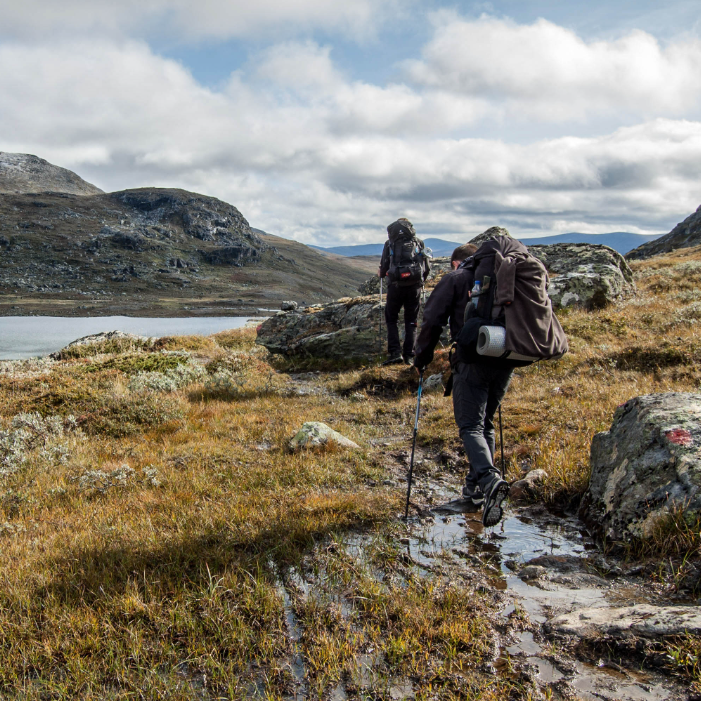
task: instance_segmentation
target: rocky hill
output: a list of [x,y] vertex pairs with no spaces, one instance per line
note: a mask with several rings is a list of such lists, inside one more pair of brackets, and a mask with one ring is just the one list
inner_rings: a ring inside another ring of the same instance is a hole
[[696,211],[675,227],[667,234],[659,238],[644,244],[628,252],[625,257],[630,260],[639,260],[647,258],[663,253],[667,253],[680,248],[691,248],[701,244],[701,205]]
[[[105,194],[93,187],[94,192],[68,192],[72,182],[93,188],[75,175],[37,159],[37,175],[27,186],[45,190],[41,192],[0,193],[0,315],[46,314],[69,315],[195,315],[199,314],[248,315],[263,309],[278,309],[281,301],[290,299],[307,305],[351,294],[368,274],[337,260],[329,260],[303,244],[254,231],[236,208],[218,199],[177,189],[143,188]],[[23,183],[19,176],[13,182],[19,190]],[[24,164],[34,157],[24,157]]]
[[104,192],[95,186],[85,181],[72,171],[59,167],[33,155],[0,152],[0,193],[29,193],[52,192],[79,195],[94,195]]

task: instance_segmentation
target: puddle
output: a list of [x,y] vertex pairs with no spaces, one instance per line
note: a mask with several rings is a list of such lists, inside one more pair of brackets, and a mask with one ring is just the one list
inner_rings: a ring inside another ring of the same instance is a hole
[[[426,517],[409,525],[410,537],[405,540],[409,556],[421,567],[433,571],[435,563],[451,558],[478,566],[487,573],[490,587],[503,591],[510,602],[503,611],[501,620],[505,622],[517,608],[527,613],[532,624],[540,624],[557,614],[593,606],[620,605],[621,599],[628,602],[645,601],[647,595],[642,585],[620,579],[613,582],[602,579],[594,568],[586,566],[589,558],[598,554],[598,548],[577,518],[553,516],[541,507],[507,508],[504,520],[492,530],[482,527],[479,513],[462,513],[460,502],[450,502],[447,508],[436,508],[433,520]],[[522,631],[514,642],[507,641],[495,666],[499,669],[517,668],[525,671],[541,685],[558,691],[558,696],[576,695],[580,699],[629,701],[677,698],[671,684],[659,677],[638,673],[554,657],[552,650],[545,650],[531,631]],[[531,564],[533,578],[519,577],[518,573]],[[442,492],[446,502],[450,497],[447,492]]]

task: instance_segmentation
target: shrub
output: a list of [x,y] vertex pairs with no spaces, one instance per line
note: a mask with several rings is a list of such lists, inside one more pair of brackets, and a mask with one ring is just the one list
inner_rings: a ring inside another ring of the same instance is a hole
[[68,450],[65,434],[77,429],[77,422],[73,416],[66,417],[54,416],[43,418],[38,412],[19,414],[12,419],[10,431],[0,431],[0,475],[7,475],[19,471],[33,454],[41,461],[52,464],[61,464],[67,462]]
[[208,374],[202,366],[194,364],[177,366],[164,372],[141,372],[134,376],[129,383],[129,389],[134,392],[152,391],[165,392],[172,392],[198,381]]

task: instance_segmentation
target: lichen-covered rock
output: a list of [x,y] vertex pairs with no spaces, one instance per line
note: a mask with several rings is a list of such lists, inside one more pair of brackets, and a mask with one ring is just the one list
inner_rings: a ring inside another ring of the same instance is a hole
[[296,301],[283,301],[280,307],[282,311],[293,311],[297,310],[299,305]]
[[438,373],[438,374],[431,375],[424,380],[423,385],[423,392],[426,393],[440,392],[444,391],[443,378],[442,374]]
[[[368,297],[341,299],[331,303],[278,313],[265,321],[258,330],[257,343],[264,346],[272,352],[290,356],[307,357],[321,357],[331,359],[362,359],[379,355],[386,345],[386,336],[380,336],[380,307],[378,298]],[[382,322],[383,334],[386,326]]]
[[[363,361],[375,359],[387,352],[387,332],[384,317],[384,301],[381,309],[378,296],[367,297],[345,298],[326,304],[280,312],[264,321],[259,328],[256,342],[266,347],[269,351],[290,357],[313,358],[336,361]],[[404,337],[404,323],[401,315],[398,323],[401,342]],[[447,335],[441,339],[444,344],[448,342]],[[423,307],[418,316],[421,323]]]
[[331,428],[327,425],[321,422],[305,422],[289,443],[289,448],[293,453],[303,449],[323,447],[330,444],[349,449],[360,449],[357,444]]
[[625,260],[618,252],[606,246],[594,244],[563,244],[529,246],[529,251],[543,263],[551,276],[548,292],[556,308],[579,306],[589,309],[594,309],[604,307],[634,292],[633,274]]
[[118,340],[140,342],[146,342],[150,340],[149,337],[115,330],[113,331],[96,333],[75,340],[68,344],[65,348],[70,348],[101,343],[107,341]]
[[489,228],[469,241],[471,243],[479,246],[486,241],[495,239],[500,236],[506,236],[510,238],[513,238],[508,230],[504,228],[495,226]]
[[627,540],[648,535],[656,525],[673,510],[679,510],[691,524],[701,515],[701,394],[681,393],[665,393],[641,396],[630,400],[616,410],[610,430],[594,435],[591,448],[591,475],[589,487],[583,499],[580,515],[594,532],[610,541]]
[[627,260],[640,260],[681,248],[687,248],[701,245],[701,205],[696,211],[676,226],[667,234],[644,244],[630,251],[626,255]]

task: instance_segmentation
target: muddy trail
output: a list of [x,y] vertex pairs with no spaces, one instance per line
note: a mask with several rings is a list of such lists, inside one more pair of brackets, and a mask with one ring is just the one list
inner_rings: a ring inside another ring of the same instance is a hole
[[[514,680],[524,691],[519,698],[615,700],[622,701],[671,699],[689,701],[688,683],[664,673],[653,657],[627,646],[625,650],[560,634],[550,625],[557,616],[591,608],[671,603],[663,585],[655,586],[639,567],[604,556],[577,517],[551,513],[540,505],[507,506],[504,519],[496,528],[484,529],[478,513],[464,513],[460,499],[461,471],[445,472],[445,457],[418,449],[410,521],[398,527],[393,536],[408,579],[418,577],[467,585],[490,595],[498,616],[493,622],[492,658],[482,663],[479,674]],[[281,592],[285,602],[286,621],[293,654],[288,664],[292,683],[286,699],[318,698],[311,688],[300,641],[305,634],[296,613],[301,605],[318,595],[318,587],[329,575],[320,574],[318,561],[307,571],[288,572],[282,579]],[[415,699],[415,691],[411,678],[394,677],[389,663],[370,648],[355,660],[354,672],[346,676],[330,691],[326,690],[319,696],[337,701],[345,699]],[[384,486],[404,487],[409,451],[390,438],[382,443],[393,461],[387,466],[392,475]],[[373,536],[354,534],[324,546],[362,563],[372,545]],[[340,592],[333,594],[341,616],[353,621],[353,603]],[[386,581],[388,574],[370,560],[366,561],[378,582]]]

